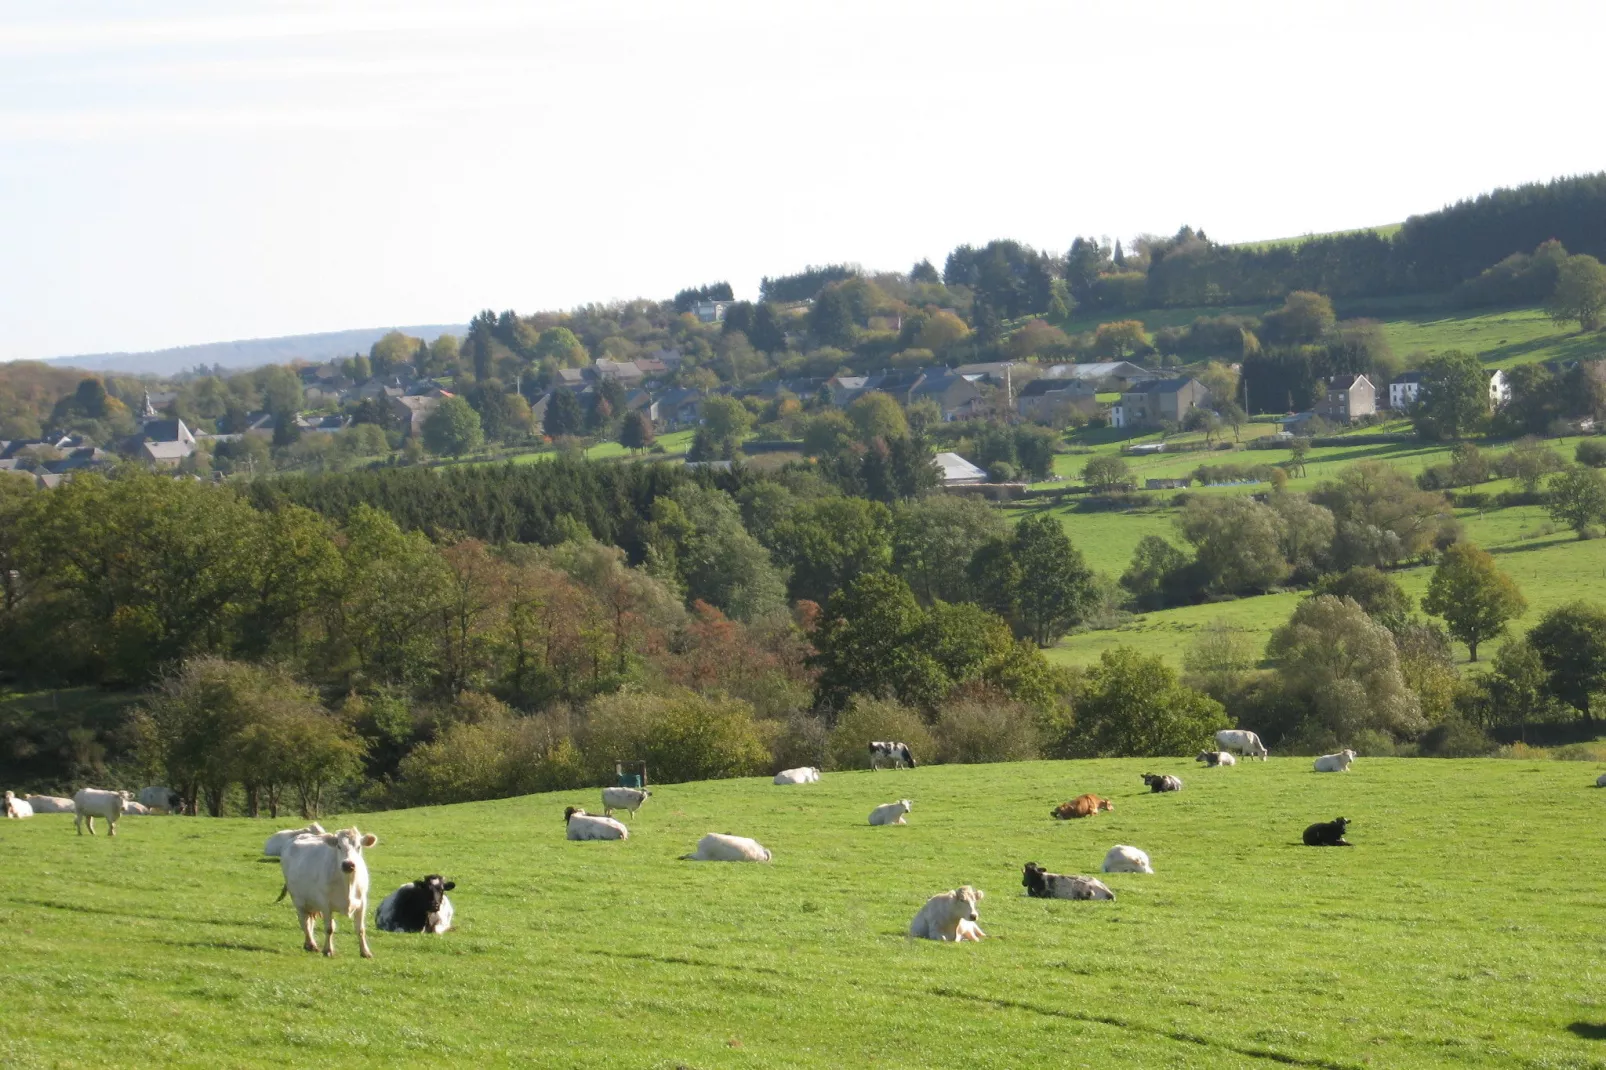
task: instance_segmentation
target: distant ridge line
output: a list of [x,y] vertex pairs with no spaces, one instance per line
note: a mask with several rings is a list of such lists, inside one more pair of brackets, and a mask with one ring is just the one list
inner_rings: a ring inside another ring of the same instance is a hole
[[116,352],[48,358],[44,363],[87,370],[140,374],[171,375],[202,365],[241,370],[300,359],[315,362],[367,352],[375,342],[392,330],[431,341],[443,334],[466,335],[467,324],[381,327],[199,344],[142,352]]

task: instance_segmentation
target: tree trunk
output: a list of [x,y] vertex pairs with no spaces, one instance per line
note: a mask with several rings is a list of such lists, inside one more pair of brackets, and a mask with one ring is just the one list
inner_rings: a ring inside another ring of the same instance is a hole
[[1475,663],[1478,661],[1477,651],[1478,647],[1478,642],[1475,640],[1468,642],[1469,650],[1469,661]]

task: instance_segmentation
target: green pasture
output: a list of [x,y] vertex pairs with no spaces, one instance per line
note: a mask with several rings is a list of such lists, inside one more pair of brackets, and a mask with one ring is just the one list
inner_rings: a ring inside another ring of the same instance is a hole
[[[634,456],[647,460],[664,460],[682,457],[690,445],[695,432],[690,429],[663,434],[657,437],[654,444],[664,447],[664,454],[649,453],[644,451]],[[591,446],[584,451],[587,458],[593,460],[612,460],[632,457],[632,452],[615,441],[604,441]],[[558,455],[554,448],[548,447],[543,449],[513,456],[503,460],[510,460],[515,464],[535,463],[551,459]]]
[[[375,959],[364,962],[344,927],[333,960],[305,953],[275,865],[256,860],[264,836],[292,820],[126,818],[116,839],[75,837],[66,815],[0,824],[0,951],[7,973],[0,1062],[10,1067],[412,1065],[614,1067],[1322,1067],[1606,1067],[1606,1002],[1600,984],[1603,842],[1596,834],[1602,802],[1592,765],[1564,762],[1361,759],[1348,774],[1319,775],[1294,758],[1209,771],[1177,758],[922,768],[898,773],[830,772],[820,784],[779,788],[755,779],[659,787],[625,843],[565,843],[559,814],[566,803],[596,803],[595,789],[485,803],[324,819],[379,835],[367,854],[375,896],[431,871],[456,881],[457,931],[438,937],[370,932]],[[1025,899],[1019,869],[1028,859],[1060,872],[1091,874],[1116,842],[1146,849],[1156,874],[1108,876],[1113,904]],[[927,896],[966,883],[983,890],[980,945],[909,941],[905,927]],[[773,865],[678,862],[710,829],[754,835],[774,852]],[[1049,807],[1086,790],[1114,798],[1116,811],[1078,822],[1051,821]],[[1346,815],[1354,849],[1312,849],[1298,843],[1306,824]],[[868,828],[870,807],[901,796],[914,801],[908,827]],[[1179,772],[1187,788],[1170,796],[1142,794],[1139,773]]]

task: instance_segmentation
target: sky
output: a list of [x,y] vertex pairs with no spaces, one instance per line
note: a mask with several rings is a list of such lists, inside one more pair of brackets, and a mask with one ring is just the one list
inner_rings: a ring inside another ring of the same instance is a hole
[[117,351],[364,327],[465,321],[482,308],[528,312],[673,292],[718,279],[753,297],[760,278],[833,261],[904,270],[925,256],[938,265],[954,245],[1007,237],[1062,252],[1076,234],[1125,238],[1192,225],[1219,241],[1245,241],[1390,223],[1496,187],[1606,168],[1591,116],[1606,7],[1590,3],[1094,0],[956,2],[587,0],[401,2],[0,0],[0,360]]

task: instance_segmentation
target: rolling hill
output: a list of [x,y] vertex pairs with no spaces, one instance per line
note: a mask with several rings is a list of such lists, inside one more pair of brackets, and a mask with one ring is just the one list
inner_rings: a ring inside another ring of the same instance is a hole
[[463,335],[467,325],[429,325],[419,326],[373,328],[194,345],[137,353],[103,353],[52,358],[44,363],[81,369],[130,374],[172,375],[201,365],[243,369],[298,360],[317,362],[367,351],[382,336],[394,329],[430,341],[442,334]]

